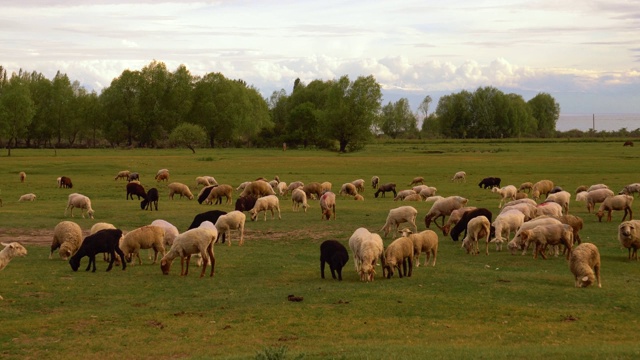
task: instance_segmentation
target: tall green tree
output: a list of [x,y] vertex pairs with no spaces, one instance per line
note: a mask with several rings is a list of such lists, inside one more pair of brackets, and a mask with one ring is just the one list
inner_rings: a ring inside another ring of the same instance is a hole
[[560,106],[550,94],[546,93],[538,93],[535,97],[528,101],[533,117],[537,123],[537,135],[543,137],[549,137],[555,134],[556,125],[560,112]]
[[177,126],[171,133],[169,137],[170,143],[177,146],[184,146],[188,148],[195,154],[195,148],[202,145],[206,143],[207,137],[205,130],[201,126],[185,122]]
[[131,147],[143,127],[142,125],[140,103],[140,74],[136,71],[132,71],[127,69],[118,77],[114,79],[108,88],[104,89],[100,97],[103,109],[105,109],[106,119],[103,130],[106,138],[111,144],[116,145],[124,141]]
[[52,81],[51,96],[49,108],[50,109],[49,114],[56,139],[56,146],[60,146],[62,142],[62,137],[71,131],[69,120],[71,116],[72,103],[74,95],[71,83],[67,75],[58,71]]
[[35,113],[35,106],[30,93],[28,85],[20,74],[14,74],[8,82],[4,83],[0,89],[0,133],[8,138],[7,146],[8,152],[8,156],[11,156],[11,150],[12,144],[17,147],[18,141],[21,137],[26,136],[28,128]]
[[405,135],[410,133],[415,134],[417,131],[417,120],[410,107],[408,99],[402,98],[394,103],[390,102],[386,105],[382,107],[381,113],[377,122],[380,129],[384,134],[394,139],[401,135]]

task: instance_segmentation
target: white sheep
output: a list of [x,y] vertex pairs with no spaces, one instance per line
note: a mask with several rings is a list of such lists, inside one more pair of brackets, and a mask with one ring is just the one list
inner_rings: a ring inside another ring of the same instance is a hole
[[19,178],[21,183],[24,183],[26,179],[26,173],[24,171],[20,171],[22,172],[19,172]]
[[418,211],[414,207],[410,206],[403,206],[390,210],[385,223],[381,229],[384,233],[385,239],[390,232],[392,226],[395,226],[395,230],[398,230],[400,224],[407,222],[413,227],[415,232],[417,232],[417,227],[415,221]]
[[629,220],[621,223],[618,227],[618,239],[620,243],[624,248],[628,249],[628,259],[633,259],[638,260],[637,255],[637,251],[640,246],[640,220]]
[[82,230],[79,225],[71,221],[62,221],[55,226],[49,258],[51,260],[53,252],[60,247],[59,253],[61,260],[67,260],[75,253],[82,243],[83,239],[83,235]]
[[437,195],[433,195],[435,196],[430,196],[425,199],[425,202],[432,202],[434,203],[439,200],[445,199],[445,197]]
[[395,239],[392,243],[388,245],[384,252],[383,275],[384,276],[386,271],[386,277],[391,278],[394,272],[394,268],[398,268],[398,274],[401,279],[404,276],[411,277],[413,268],[413,263],[414,251],[413,242],[408,237],[402,236],[402,237]]
[[486,246],[486,255],[490,254],[488,250],[489,244],[490,228],[491,224],[486,216],[478,216],[473,218],[468,222],[467,227],[467,234],[462,243],[462,247],[466,249],[467,254],[471,253],[474,255],[479,254],[479,242],[480,238],[485,238]]
[[12,259],[12,258],[19,257],[27,255],[27,251],[20,243],[16,242],[9,243],[1,243],[4,247],[2,251],[0,251],[0,270],[4,269]]
[[[216,238],[214,234],[211,230],[203,228],[195,228],[178,235],[169,251],[165,254],[161,260],[161,269],[164,275],[168,275],[173,261],[178,255],[181,259],[181,276],[188,275],[189,262],[191,255],[199,253],[203,261],[202,271],[200,277],[204,276],[208,262],[211,261],[211,269],[210,276],[214,276],[215,264],[215,260],[213,248]],[[186,272],[185,269],[185,259],[186,261]]]
[[605,184],[593,184],[595,185],[591,185],[587,190],[589,192],[596,190],[603,189],[609,189],[609,187]]
[[[525,222],[525,214],[517,209],[512,209],[501,213],[500,213],[493,222],[492,226],[495,228],[495,237],[489,242],[496,243],[496,251],[501,251],[503,243],[510,238],[511,231],[516,232],[519,227]],[[506,240],[502,237],[506,232]]]
[[272,215],[272,219],[275,219],[274,210],[277,210],[278,218],[281,219],[281,214],[279,204],[279,198],[275,195],[269,195],[262,197],[258,198],[254,206],[250,211],[251,220],[254,221],[256,220],[259,213],[264,211],[264,221],[268,220],[267,219],[267,211],[271,211]]
[[219,217],[215,224],[215,226],[218,231],[218,238],[223,235],[228,242],[228,246],[231,246],[231,242],[230,233],[231,230],[238,230],[240,235],[239,245],[244,245],[244,228],[246,219],[246,215],[240,211],[235,210]]
[[182,183],[177,182],[173,182],[168,185],[169,191],[169,199],[173,200],[174,194],[179,194],[181,199],[183,197],[187,197],[191,201],[194,197],[190,190],[188,186]]
[[261,197],[271,195],[275,195],[275,192],[271,186],[265,181],[261,180],[253,181],[246,185],[239,197],[252,195],[258,198]]
[[597,280],[598,287],[601,288],[600,267],[601,269],[600,255],[598,249],[594,244],[588,243],[582,243],[574,248],[569,259],[569,266],[570,270],[574,276],[574,283],[575,287],[587,287],[594,283],[594,280]]
[[203,176],[199,176],[195,178],[196,182],[195,188],[198,188],[201,184],[204,187],[212,185],[214,185],[210,183],[208,178]]
[[425,230],[416,234],[413,234],[410,229],[405,228],[400,231],[402,235],[411,239],[413,244],[415,266],[419,268],[420,264],[419,259],[421,254],[425,252],[425,264],[428,265],[430,257],[433,256],[433,261],[432,266],[436,266],[436,261],[439,243],[437,234],[431,230]]
[[382,239],[378,234],[370,233],[370,235],[361,242],[359,249],[357,252],[361,266],[359,272],[361,281],[373,281],[375,274],[375,265],[377,261],[384,264],[384,247]]
[[547,245],[558,245],[563,244],[568,249],[567,258],[568,261],[573,245],[573,228],[567,224],[550,224],[546,225],[539,225],[529,229],[520,231],[520,236],[525,247],[527,247],[529,243],[536,243],[536,249],[534,252],[534,259],[537,259],[538,252],[545,260],[546,258],[545,252]]
[[340,192],[339,191],[340,196],[354,196],[358,194],[358,191],[355,185],[351,183],[346,183],[342,184]]
[[404,198],[410,195],[416,195],[416,191],[415,191],[411,189],[406,189],[408,190],[403,190],[398,192],[394,198],[394,201],[403,200],[404,200]]
[[550,216],[559,217],[563,215],[562,212],[562,207],[560,204],[553,202],[543,202],[536,207],[536,212],[538,216],[546,215]]
[[596,189],[591,191],[587,191],[586,195],[585,200],[587,204],[587,209],[589,213],[595,209],[595,205],[604,201],[608,197],[614,195],[613,191],[607,188]]
[[569,208],[571,196],[571,193],[568,192],[563,190],[556,193],[549,194],[545,200],[545,202],[553,202],[558,203],[562,207],[564,214],[568,214],[569,212]]
[[428,229],[432,220],[440,229],[441,227],[436,223],[437,218],[442,217],[442,224],[444,225],[446,216],[448,216],[455,210],[466,206],[469,200],[460,196],[450,196],[448,197],[436,200],[425,217],[425,223]]
[[285,197],[287,193],[287,188],[288,186],[286,182],[282,182],[282,181],[278,183],[277,187],[278,195],[282,197]]
[[300,189],[295,189],[292,193],[291,197],[293,205],[292,204],[293,210],[294,211],[298,211],[299,208],[302,207],[305,213],[306,213],[309,206],[307,202],[307,200],[306,193]]
[[92,219],[94,218],[94,211],[91,206],[91,200],[87,196],[78,193],[74,193],[70,194],[69,193],[67,206],[65,210],[64,216],[67,216],[67,211],[70,210],[71,216],[73,218],[73,208],[80,208],[81,210],[82,217],[85,218],[84,212],[86,211],[88,216]]
[[235,189],[240,192],[244,191],[244,190],[246,187],[247,186],[252,182],[250,181],[245,181],[247,182],[243,182]]
[[462,171],[459,171],[455,173],[451,180],[453,183],[454,181],[461,182],[466,182],[466,172]]
[[355,187],[358,193],[360,192],[364,192],[365,188],[365,180],[363,179],[358,179],[351,182]]
[[435,196],[436,192],[437,192],[437,188],[428,186],[428,187],[422,189],[419,193],[420,197],[421,196],[426,202],[428,198],[431,197]]
[[640,194],[640,183],[634,183],[624,186],[623,188],[619,193],[619,194],[623,194],[630,195],[634,196],[634,194]]
[[138,252],[142,249],[154,249],[154,255],[153,264],[155,264],[157,260],[158,252],[161,252],[164,257],[166,252],[163,243],[164,243],[165,231],[163,227],[151,225],[146,225],[129,232],[122,237],[120,241],[119,246],[127,259],[130,259],[132,267],[135,263],[133,260],[134,256],[137,257],[140,266],[142,262]]
[[161,219],[153,220],[150,225],[162,227],[165,231],[164,239],[163,243],[166,247],[170,247],[173,243],[175,239],[179,234],[177,227],[167,221]]
[[495,187],[492,188],[492,192],[497,193],[499,194],[501,198],[499,204],[498,208],[502,208],[503,203],[506,203],[507,199],[509,199],[512,201],[516,200],[515,196],[516,198],[517,189],[514,185],[509,185],[501,188]]
[[584,191],[579,191],[581,192],[576,193],[576,196],[575,201],[586,201],[588,193],[585,189]]
[[419,185],[417,185],[413,187],[412,186],[412,190],[419,194],[422,190],[430,188],[428,187],[430,186],[423,184]]
[[210,176],[203,176],[209,183],[209,185],[217,185],[218,183],[214,177]]
[[520,227],[516,232],[514,237],[508,244],[508,248],[513,256],[518,250],[522,250],[522,255],[525,255],[527,248],[523,242],[520,235],[522,231],[531,229],[539,225],[554,224],[562,224],[561,221],[553,217],[545,216],[541,216],[524,223]]
[[404,197],[403,201],[421,201],[423,200],[421,196],[419,194],[415,193],[413,194],[411,194],[405,197]]
[[633,202],[634,197],[630,195],[621,194],[623,195],[618,195],[610,196],[605,199],[600,206],[598,211],[596,215],[600,221],[600,223],[605,212],[607,212],[607,221],[610,222],[612,221],[612,211],[615,210],[617,211],[624,210],[624,215],[621,221],[625,221],[628,214],[631,221],[632,219],[632,211],[631,206]]
[[21,196],[20,197],[18,201],[20,202],[35,201],[36,199],[36,195],[32,193],[28,193]]
[[332,190],[332,183],[330,182],[325,182],[327,181],[320,183],[321,187],[321,192],[323,193],[327,192],[331,192]]
[[334,221],[336,218],[336,195],[332,192],[326,192],[320,197],[319,202],[321,213],[321,219],[331,220],[330,219],[333,214]]
[[293,191],[294,190],[298,188],[302,188],[304,187],[304,183],[300,181],[294,181],[287,186],[287,190],[285,194],[285,197],[287,193],[292,193]]
[[503,213],[511,210],[515,210],[519,211],[524,214],[525,218],[524,221],[528,221],[538,216],[537,205],[533,205],[529,203],[520,203],[516,204],[510,205],[503,207],[500,213]]
[[358,253],[361,244],[365,239],[370,237],[371,233],[365,228],[357,228],[354,232],[349,239],[348,243],[353,255],[355,269],[356,273],[360,271],[361,262],[360,261],[360,257]]

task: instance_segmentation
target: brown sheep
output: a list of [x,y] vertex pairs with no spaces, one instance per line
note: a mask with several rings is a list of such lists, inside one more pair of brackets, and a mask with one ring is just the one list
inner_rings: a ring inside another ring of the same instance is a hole
[[222,184],[212,188],[206,200],[206,203],[213,203],[214,197],[216,200],[215,204],[222,204],[222,197],[226,197],[226,204],[232,204],[232,198],[233,190],[232,186],[226,184]]
[[312,182],[303,186],[302,190],[306,193],[308,199],[312,199],[311,195],[315,195],[317,200],[318,199],[322,196],[322,186],[320,183],[316,182]]
[[612,221],[612,210],[624,210],[624,215],[621,221],[625,222],[627,214],[629,215],[629,220],[632,220],[632,211],[631,206],[633,202],[633,196],[622,194],[624,195],[620,195],[610,196],[605,199],[600,206],[598,211],[596,215],[601,223],[601,221],[605,211],[607,212],[607,221],[610,222]]
[[258,198],[261,197],[271,195],[275,195],[275,192],[269,183],[263,180],[256,180],[247,184],[244,189],[240,195],[240,197],[244,196],[248,196],[252,195]]

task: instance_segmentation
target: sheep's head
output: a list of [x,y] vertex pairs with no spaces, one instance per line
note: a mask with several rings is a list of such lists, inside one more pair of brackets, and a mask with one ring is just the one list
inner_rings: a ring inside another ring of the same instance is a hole
[[403,237],[407,237],[413,233],[409,228],[406,228],[398,230],[398,233],[401,233]]
[[323,209],[322,215],[323,219],[330,220],[332,213],[331,209]]
[[595,215],[598,217],[599,221],[600,222],[601,222],[603,215],[604,217],[604,213],[601,209],[600,211],[598,211]]
[[370,282],[370,281],[374,281],[375,270],[371,264],[364,263],[361,267],[360,272],[360,277],[361,281]]
[[595,278],[593,274],[589,274],[577,279],[577,282],[576,287],[587,287],[591,285],[594,282]]
[[161,260],[161,265],[160,263],[161,270],[164,275],[168,275],[169,274],[172,263],[172,261],[166,260]]
[[74,272],[78,270],[80,263],[80,257],[78,256],[73,256],[69,259],[69,263],[71,267]]
[[527,241],[528,241],[532,234],[530,230],[524,230],[520,232],[520,238],[523,243]]
[[87,211],[88,216],[92,219],[94,219],[94,211],[95,210],[91,209]]
[[512,240],[513,241],[508,242],[507,246],[512,255],[514,255],[520,250],[520,246],[518,245],[516,241]]
[[16,242],[11,242],[13,243],[1,243],[4,247],[9,249],[11,258],[12,257],[17,257],[26,256],[27,254],[27,250],[20,243]]

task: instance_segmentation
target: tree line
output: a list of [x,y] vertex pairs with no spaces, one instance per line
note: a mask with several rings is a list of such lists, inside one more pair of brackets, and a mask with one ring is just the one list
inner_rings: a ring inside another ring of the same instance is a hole
[[448,138],[492,138],[526,136],[554,136],[560,107],[549,94],[541,93],[529,101],[516,94],[506,94],[493,87],[478,88],[475,92],[464,91],[441,97],[434,113],[429,113],[430,96],[426,96],[414,114],[406,97],[382,106],[381,86],[371,74],[351,81],[347,75],[331,80],[314,80],[307,84],[296,79],[289,94],[286,90],[275,91],[266,99],[261,96],[259,90],[240,79],[230,79],[217,72],[195,77],[183,64],[171,72],[163,62],[153,61],[140,70],[125,70],[98,94],[94,91],[89,91],[60,71],[51,80],[37,72],[20,71],[9,76],[4,68],[0,65],[0,145],[9,149],[17,147],[151,147],[186,146],[193,150],[198,146],[216,147],[241,146],[270,147],[286,143],[290,146],[329,148],[343,152],[358,150],[374,137],[407,138],[441,137]]

